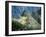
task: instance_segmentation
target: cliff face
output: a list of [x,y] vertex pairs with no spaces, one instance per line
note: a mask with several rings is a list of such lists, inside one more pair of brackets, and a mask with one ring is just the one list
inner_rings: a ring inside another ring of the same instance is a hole
[[[36,8],[38,7],[34,8],[36,7],[21,7],[23,8],[19,7],[14,7],[12,13],[13,11],[12,22],[12,29],[13,31],[18,30],[37,30],[41,29],[41,8]],[[15,9],[14,10],[14,8],[15,8]]]
[[[14,18],[12,19],[13,21],[12,25],[16,25],[14,26],[12,26],[14,30],[37,30],[41,29],[41,23],[40,25],[36,19],[35,20],[36,16],[35,18],[32,16],[33,15],[29,13],[31,12],[24,12],[22,16],[18,19]],[[17,28],[16,29],[16,27],[17,27]]]
[[[27,24],[28,28],[27,26],[28,29],[32,28],[32,30],[35,29],[33,30],[40,29],[41,29],[41,24],[39,23],[37,19],[40,19],[41,18],[37,16],[41,16],[39,14],[34,12],[36,14],[34,15],[31,13],[33,12],[25,11],[23,14],[23,16],[27,16],[27,22],[26,20]],[[40,21],[41,20],[39,20],[39,21]]]

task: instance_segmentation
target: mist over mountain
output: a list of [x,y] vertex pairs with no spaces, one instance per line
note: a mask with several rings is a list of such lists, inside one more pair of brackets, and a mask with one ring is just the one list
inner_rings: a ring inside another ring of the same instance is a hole
[[11,15],[15,16],[15,14],[20,14],[21,15],[25,9],[26,12],[27,11],[34,12],[38,12],[36,11],[40,9],[40,7],[36,7],[24,6],[12,6],[12,12],[13,14]]
[[[36,7],[24,6],[12,6],[12,16],[13,24],[12,22],[13,26],[12,25],[14,31],[15,30],[22,30],[20,29],[25,30],[25,29],[28,30],[28,29],[31,30],[29,29],[34,30],[32,29],[36,30],[34,29],[40,29],[41,27],[41,7]],[[17,29],[17,27],[18,27],[18,28]]]

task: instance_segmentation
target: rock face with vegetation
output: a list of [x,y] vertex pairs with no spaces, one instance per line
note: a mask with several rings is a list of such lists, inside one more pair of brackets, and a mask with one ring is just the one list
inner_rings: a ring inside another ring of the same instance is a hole
[[[13,31],[18,30],[37,30],[41,29],[41,27],[40,16],[39,18],[40,14],[38,13],[33,13],[35,12],[31,13],[27,11],[24,11],[19,19],[13,18],[12,21],[12,29]],[[40,11],[39,10],[39,12],[40,12]],[[38,19],[39,19],[39,20],[38,21]]]
[[12,31],[16,31],[23,30],[37,30],[41,29],[41,8],[40,7],[36,7],[32,6],[34,7],[28,6],[12,6]]

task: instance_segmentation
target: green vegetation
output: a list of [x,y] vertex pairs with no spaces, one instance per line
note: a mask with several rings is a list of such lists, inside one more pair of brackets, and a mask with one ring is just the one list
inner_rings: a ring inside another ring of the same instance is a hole
[[32,28],[27,25],[23,25],[16,21],[12,21],[12,31],[24,30],[32,30]]
[[[37,30],[41,29],[41,9],[36,12],[32,12],[32,14],[29,13],[31,12],[28,12],[24,11],[21,16],[24,17],[22,16],[27,17],[26,22],[26,24],[22,25],[24,24],[22,24],[23,22],[22,23],[21,23],[17,21],[13,21],[12,19],[12,31],[25,30]],[[25,19],[21,20],[22,21],[24,21],[24,20]],[[12,16],[12,18],[13,18],[13,17]],[[15,17],[15,19],[16,19],[16,18]],[[25,23],[25,22],[24,22],[24,23]]]

